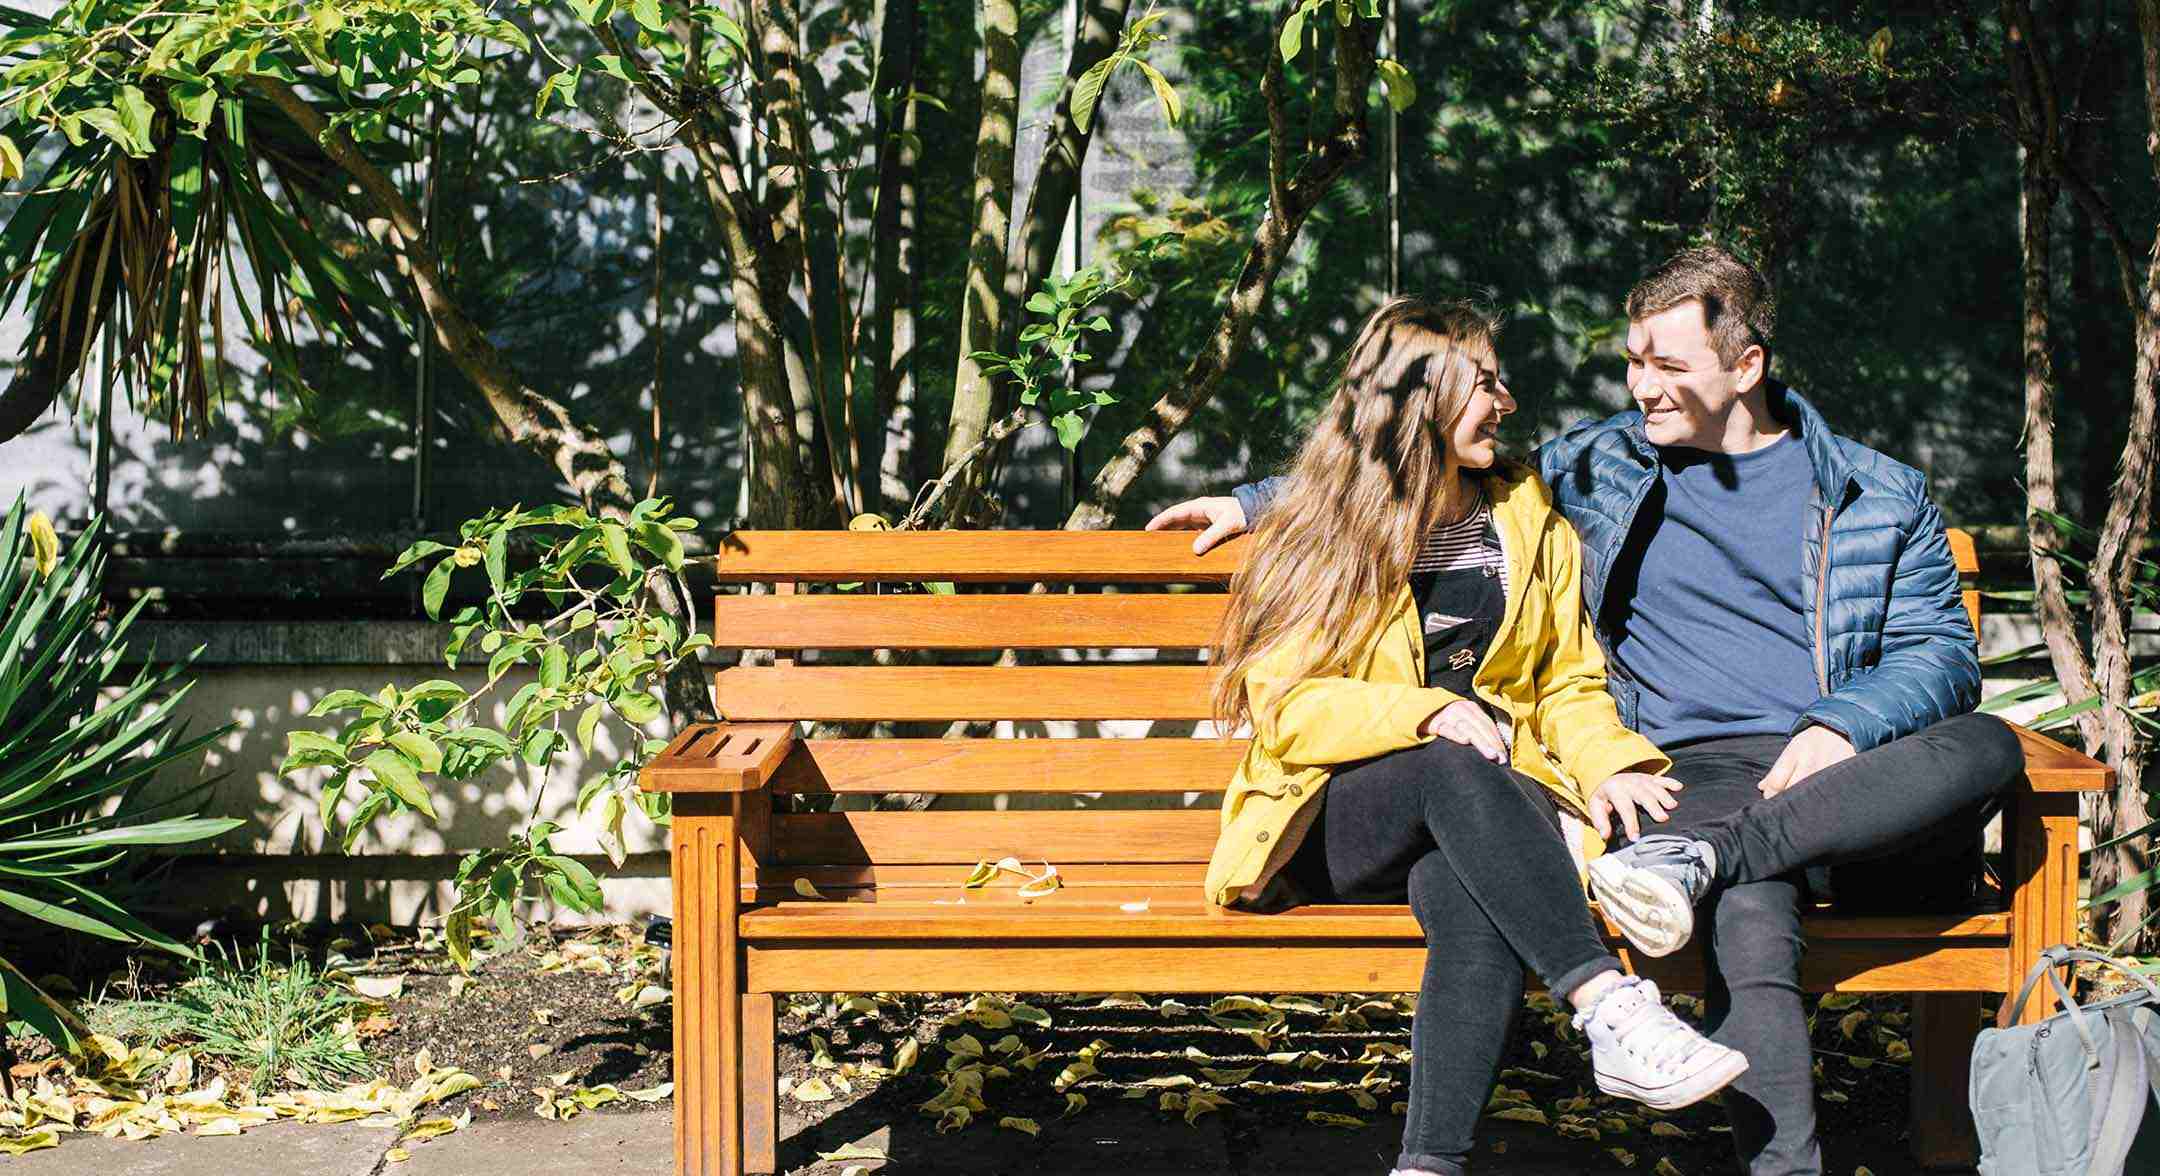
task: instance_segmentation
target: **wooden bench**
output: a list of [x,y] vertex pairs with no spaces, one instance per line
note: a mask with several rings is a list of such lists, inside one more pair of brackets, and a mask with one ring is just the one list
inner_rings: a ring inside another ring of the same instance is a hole
[[[1211,640],[1243,542],[1195,558],[1188,534],[1019,532],[965,533],[762,532],[728,535],[716,562],[723,583],[768,582],[772,594],[722,594],[715,603],[717,644],[779,649],[776,665],[719,671],[715,712],[727,721],[683,730],[643,773],[643,788],[673,793],[676,1167],[684,1176],[776,1171],[775,994],[804,991],[1025,992],[1386,992],[1418,989],[1426,946],[1406,906],[1320,906],[1260,916],[1209,909],[1199,883],[1219,826],[1215,806],[1117,810],[1113,794],[1221,793],[1245,743],[1188,736],[1208,710],[1208,670],[1192,651]],[[2027,732],[2028,778],[2009,800],[2004,826],[2007,908],[1943,917],[1810,918],[1803,981],[1811,991],[1914,992],[1912,1145],[1930,1166],[1973,1161],[1964,1076],[1982,994],[2012,989],[2042,945],[2077,939],[2078,794],[2110,782],[2103,765]],[[1019,720],[1037,737],[1043,721],[1150,720],[1169,729],[1144,738],[804,738],[803,721],[942,721]],[[1068,794],[1056,809],[790,812],[785,795]],[[1063,889],[1023,903],[1009,877],[981,890],[962,887],[972,865],[1010,855],[1059,868]],[[1704,961],[1693,948],[1663,960],[1629,960],[1673,991],[1700,990]],[[877,590],[877,586],[957,581],[960,593]],[[1042,650],[1015,667],[989,664],[999,649]],[[873,649],[911,651],[903,665],[866,664]],[[1962,569],[1975,567],[1970,540],[1955,534]],[[823,663],[800,651],[856,651]],[[852,592],[806,589],[859,582]],[[801,896],[799,878],[824,897]]]

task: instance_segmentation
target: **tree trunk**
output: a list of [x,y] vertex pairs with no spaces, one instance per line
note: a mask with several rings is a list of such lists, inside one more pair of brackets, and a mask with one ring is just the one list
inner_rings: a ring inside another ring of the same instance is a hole
[[[2054,408],[2056,395],[2051,338],[2052,258],[2052,215],[2061,190],[2052,165],[2061,131],[2058,95],[2052,91],[2052,71],[2034,64],[2047,53],[2025,10],[2008,0],[2003,4],[2005,57],[2017,110],[2021,153],[2020,226],[2023,312],[2022,321],[2024,415],[2030,556],[2042,635],[2053,670],[2067,702],[2077,704],[2095,696],[2096,687],[2074,615],[2067,600],[2062,564],[2056,556],[2063,548],[2063,538],[2038,512],[2059,513]],[[2089,712],[2076,723],[2087,751],[2098,752],[2104,735],[2101,715]]]
[[643,56],[606,22],[592,26],[629,74],[633,85],[660,109],[681,120],[677,136],[695,161],[705,202],[728,255],[749,487],[743,525],[766,528],[805,528],[837,524],[837,504],[827,469],[797,426],[797,408],[808,385],[798,350],[790,345],[785,319],[792,271],[775,239],[774,221],[757,200],[738,157],[731,128],[720,120],[720,110],[678,102],[676,93],[647,75]]
[[452,297],[441,279],[439,262],[421,230],[421,217],[395,186],[341,131],[329,131],[325,118],[286,82],[266,75],[253,75],[249,82],[321,146],[354,181],[388,223],[383,238],[415,286],[439,347],[476,387],[513,442],[548,459],[580,499],[596,510],[626,511],[637,500],[621,463],[598,432],[576,421],[564,406],[525,385]]
[[800,444],[785,338],[775,307],[785,302],[787,283],[777,258],[757,247],[763,224],[739,172],[726,154],[727,144],[713,137],[726,129],[704,125],[687,129],[686,140],[699,167],[707,205],[729,254],[740,388],[751,478],[749,509],[742,523],[751,528],[797,529],[837,523],[837,508],[821,478],[815,474],[814,451]]
[[1377,22],[1362,20],[1335,29],[1334,119],[1331,131],[1291,180],[1288,166],[1290,136],[1281,58],[1271,38],[1260,85],[1269,115],[1269,203],[1218,324],[1176,385],[1152,406],[1145,421],[1129,433],[1093,479],[1087,498],[1076,506],[1064,526],[1071,530],[1101,529],[1113,526],[1121,499],[1166,445],[1208,401],[1241,355],[1266,307],[1272,285],[1306,218],[1350,166],[1363,158],[1368,147],[1367,94],[1373,74]]
[[[2111,316],[2097,312],[2107,295],[2096,258],[2097,228],[2084,204],[2074,202],[2069,257],[2069,304],[2081,310],[2072,317],[2077,360],[2074,378],[2065,382],[2067,414],[2084,422],[2085,455],[2119,454],[2124,440],[2120,424],[2127,416],[2130,369],[2120,324]],[[2072,162],[2083,175],[2097,175],[2119,156],[2117,90],[2122,80],[2114,52],[2094,52],[2084,75],[2085,97],[2064,129]],[[2095,457],[2081,462],[2080,517],[2095,518],[2104,510],[2113,464]]]
[[[1018,86],[1021,58],[1017,37],[1018,15],[1016,0],[982,0],[984,64],[971,206],[974,226],[962,295],[960,348],[943,466],[949,468],[976,447],[988,429],[993,411],[994,385],[971,352],[997,349],[1004,314],[1003,293],[1014,179],[1015,134],[1018,116]],[[949,519],[971,517],[984,484],[977,465],[953,490]]]
[[[2128,629],[2138,549],[2150,527],[2156,451],[2160,445],[2160,409],[2153,382],[2160,373],[2160,251],[2151,252],[2135,316],[2135,365],[2127,436],[2092,568],[2095,673],[2103,700],[2109,764],[2118,772],[2112,804],[2097,812],[2093,831],[2096,841],[2145,826],[2150,820],[2141,781],[2146,746],[2128,711],[2133,675]],[[2137,9],[2146,87],[2149,153],[2156,178],[2160,178],[2160,0],[2138,0]],[[2156,937],[2146,923],[2150,895],[2142,889],[2095,913],[2095,933],[2120,950],[2149,955]],[[2092,884],[2097,891],[2146,868],[2150,857],[2141,845],[2127,843],[2094,858]]]
[[830,407],[839,389],[844,296],[838,270],[838,228],[827,205],[822,174],[817,168],[806,108],[799,0],[756,0],[752,5],[758,51],[757,105],[765,115],[769,148],[765,173],[768,212],[781,272],[788,282],[800,278],[803,294],[799,308],[791,299],[781,309],[787,316],[785,338],[799,441],[805,448],[805,470],[824,474],[842,511],[850,500],[839,435]]
[[1100,123],[1100,108],[1088,131],[1079,130],[1071,110],[1073,91],[1083,74],[1115,51],[1127,19],[1131,0],[1087,0],[1068,62],[1064,83],[1045,142],[1042,157],[1008,264],[1005,304],[1014,310],[1001,325],[999,351],[1012,354],[1023,316],[1018,310],[1033,291],[1039,289],[1054,267],[1062,234],[1079,187],[1082,166],[1092,141],[1092,129]]
[[874,94],[890,96],[893,103],[879,112],[877,147],[878,182],[873,236],[872,313],[875,417],[884,433],[878,469],[877,509],[891,518],[906,511],[914,485],[912,457],[917,424],[915,410],[915,240],[917,213],[915,128],[917,104],[903,99],[913,91],[920,52],[918,0],[885,0]]

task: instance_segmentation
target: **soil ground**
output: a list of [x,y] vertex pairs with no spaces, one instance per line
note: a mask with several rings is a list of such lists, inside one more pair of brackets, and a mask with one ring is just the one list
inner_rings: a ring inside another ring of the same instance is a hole
[[[854,1163],[874,1172],[1065,1173],[1386,1173],[1400,1142],[1409,1037],[1408,1001],[1391,997],[1282,998],[1261,983],[1248,990],[1254,999],[1213,1006],[1207,997],[1066,995],[945,998],[813,993],[782,999],[780,1168],[797,1176],[839,1176]],[[629,928],[546,932],[488,956],[465,977],[432,944],[382,929],[309,930],[304,942],[380,996],[381,1009],[357,1023],[364,1048],[392,1081],[410,1081],[421,1050],[433,1067],[458,1066],[484,1082],[430,1113],[470,1112],[490,1136],[561,1130],[536,1118],[536,1106],[596,1087],[649,1092],[670,1080],[672,1025],[658,953]],[[1581,1042],[1547,1000],[1529,1000],[1480,1138],[1479,1171],[1496,1174],[1733,1172],[1723,1110],[1711,1104],[1664,1116],[1594,1094]],[[1818,1056],[1818,1111],[1829,1173],[1911,1172],[1904,1139],[1911,1086],[1903,1054],[1907,1007],[1901,997],[1810,1001]],[[668,1138],[672,1099],[643,1103],[623,1099],[591,1112],[656,1145]],[[948,1069],[976,1062],[980,1108],[964,1116],[921,1108],[946,1091]],[[915,1058],[896,1074],[910,1041]]]

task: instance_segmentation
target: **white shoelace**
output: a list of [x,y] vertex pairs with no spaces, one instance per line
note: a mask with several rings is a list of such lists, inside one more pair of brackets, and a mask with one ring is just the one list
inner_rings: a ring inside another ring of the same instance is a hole
[[[1658,999],[1652,995],[1656,990],[1641,981],[1607,994],[1605,1000],[1626,1002],[1615,1006],[1610,1015],[1601,1008],[1596,1011],[1597,1018],[1614,1031],[1614,1041],[1618,1046],[1661,1069],[1686,1060],[1704,1044],[1704,1040]],[[1647,1044],[1642,1040],[1646,1032],[1651,1037]]]

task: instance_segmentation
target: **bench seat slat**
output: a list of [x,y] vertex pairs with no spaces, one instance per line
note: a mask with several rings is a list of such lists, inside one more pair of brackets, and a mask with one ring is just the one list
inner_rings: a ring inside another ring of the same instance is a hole
[[[794,901],[744,912],[739,923],[745,940],[909,939],[1020,940],[1085,938],[1103,940],[1199,937],[1248,940],[1375,939],[1425,941],[1407,905],[1312,905],[1266,915],[1209,908],[1194,890],[1061,891],[1031,902],[955,887],[944,893],[926,892],[896,901],[885,891],[870,901],[847,901],[847,893],[828,893],[826,902]],[[1810,940],[1981,940],[2006,943],[2010,921],[2003,911],[1939,916],[1842,917],[1827,912],[1804,920]],[[1120,904],[1148,899],[1146,911],[1123,911]],[[1606,922],[1607,937],[1618,941],[1618,928]]]
[[714,602],[714,637],[717,645],[842,650],[901,648],[940,650],[1095,648],[1194,648],[1211,644],[1229,598],[1219,593],[928,595],[851,595],[719,595]]
[[783,666],[726,668],[715,673],[717,712],[731,720],[932,721],[969,720],[1150,720],[1195,721],[1208,718],[1211,669],[1206,665],[1091,664],[1066,666],[970,667],[883,667]]
[[[745,945],[749,992],[825,991],[842,978],[850,990],[966,994],[993,985],[1002,992],[1075,992],[1218,993],[1237,990],[1322,993],[1417,991],[1427,955],[1424,943],[1391,939],[1374,941],[1242,942],[1209,935],[1187,940],[1165,939],[1142,942],[1026,941],[979,943],[924,943],[910,937],[869,944],[845,941],[769,941]],[[1828,941],[1813,942],[1802,963],[1802,987],[1815,992],[2003,992],[2008,975],[2005,946],[1978,940]],[[1669,991],[1703,991],[1704,974],[1701,953],[1687,950],[1661,959],[1637,957],[1623,948],[1621,958]]]
[[722,582],[781,580],[824,582],[899,581],[1128,583],[1132,582],[1225,583],[1242,563],[1249,543],[1241,539],[1222,544],[1202,557],[1192,554],[1190,532],[943,531],[901,532],[802,531],[739,531],[718,537],[713,565]]
[[1247,748],[1247,739],[1163,738],[1159,739],[841,739],[805,741],[772,777],[771,788],[779,793],[864,793],[913,792],[943,794],[1033,793],[1221,793]]

